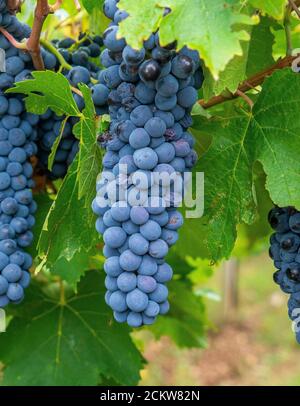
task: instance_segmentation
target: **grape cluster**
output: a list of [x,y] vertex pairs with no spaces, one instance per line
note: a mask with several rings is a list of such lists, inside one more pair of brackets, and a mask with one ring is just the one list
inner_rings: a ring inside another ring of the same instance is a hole
[[[294,321],[299,318],[300,312],[300,212],[292,207],[281,208],[276,206],[269,212],[269,222],[271,226],[275,231],[270,238],[270,256],[273,260],[277,270],[274,275],[274,281],[279,285],[283,292],[290,294],[290,298],[288,302],[288,307],[289,317]],[[297,341],[300,343],[300,329],[296,334]]]
[[[32,67],[30,57],[26,54],[12,46],[2,34],[0,34],[0,46],[5,52],[5,58],[6,72],[0,73],[0,308],[6,306],[9,302],[18,303],[24,298],[24,289],[29,285],[30,279],[29,269],[32,264],[31,256],[24,250],[31,244],[33,237],[31,230],[35,222],[34,215],[36,208],[36,204],[33,200],[31,188],[35,185],[32,178],[33,169],[29,160],[37,151],[36,142],[37,134],[36,127],[38,120],[38,116],[26,113],[22,98],[17,95],[8,95],[3,92],[29,72]],[[21,40],[29,35],[30,29],[25,25],[20,23],[15,16],[8,14],[5,0],[0,0],[0,25],[13,35],[17,40]]]
[[[66,116],[58,116],[49,109],[45,114],[40,117],[40,121],[38,135],[38,153],[39,163],[42,168],[47,171],[49,177],[53,179],[62,178],[66,175],[69,166],[75,157],[78,151],[78,140],[73,134],[73,128],[77,121],[77,118],[70,118],[66,124],[63,124]],[[93,58],[99,58],[101,51],[102,41],[102,37],[98,36],[89,37],[81,34],[77,43],[72,39],[67,37],[60,41],[53,40],[53,44],[64,58],[67,63],[71,64],[72,68],[70,71],[64,69],[62,73],[67,77],[73,87],[77,87],[80,82],[90,86],[97,115],[101,115],[108,112],[106,104],[108,95],[108,89],[103,93],[103,86],[98,84],[98,73],[100,69],[98,65],[93,62]],[[53,145],[58,136],[62,135],[62,139],[59,144],[55,155],[52,169],[48,172],[48,159]],[[84,108],[84,99],[74,92],[73,96],[80,111]],[[52,55],[55,61],[52,66],[56,71],[59,67],[59,61]]]
[[174,51],[175,43],[165,47],[161,46],[158,32],[151,35],[141,50],[135,50],[126,44],[125,39],[118,39],[118,23],[127,17],[127,13],[117,9],[117,0],[105,0],[104,5],[104,13],[113,21],[103,35],[105,48],[100,57],[102,64],[106,69],[99,72],[99,81],[108,93],[108,104],[111,121],[108,133],[103,134],[100,140],[101,145],[107,149],[103,159],[103,171],[97,181],[97,195],[92,206],[98,217],[96,224],[97,231],[103,235],[106,261],[104,267],[106,274],[105,284],[107,289],[105,300],[114,312],[115,319],[119,322],[126,322],[133,327],[152,324],[158,315],[167,313],[169,309],[167,282],[171,280],[173,273],[172,268],[164,261],[169,249],[178,240],[178,229],[183,225],[183,218],[177,208],[181,203],[184,191],[184,172],[190,172],[197,160],[197,155],[193,148],[195,141],[187,129],[192,125],[191,110],[198,97],[197,90],[202,86],[203,74],[198,53],[187,48],[182,48],[178,53]]

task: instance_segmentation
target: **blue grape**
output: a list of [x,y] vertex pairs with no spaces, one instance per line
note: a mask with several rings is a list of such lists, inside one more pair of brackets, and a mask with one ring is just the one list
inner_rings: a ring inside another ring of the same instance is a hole
[[189,108],[193,106],[196,102],[198,98],[198,94],[195,88],[191,86],[189,86],[179,91],[177,96],[179,105],[185,108]]
[[103,34],[103,41],[105,46],[110,50],[114,52],[119,52],[123,50],[125,48],[126,44],[124,39],[117,39],[118,30],[118,26],[110,26]]
[[21,279],[22,275],[22,271],[20,267],[18,265],[14,264],[9,264],[2,270],[1,275],[10,283],[14,282],[18,282]]
[[126,234],[122,228],[114,226],[106,230],[103,236],[103,237],[105,244],[106,244],[112,248],[117,248],[121,247],[124,243],[126,239]]
[[141,326],[143,321],[143,319],[140,313],[136,312],[129,312],[127,319],[127,322],[129,326],[134,327],[136,328]]
[[128,241],[129,247],[132,252],[137,255],[141,255],[139,256],[145,255],[148,251],[149,247],[149,243],[141,234],[137,233],[131,235]]
[[139,149],[134,152],[133,157],[135,163],[138,168],[146,170],[150,170],[154,168],[157,164],[158,162],[158,157],[156,153],[150,148],[146,147],[146,148]]
[[128,313],[129,312],[118,312],[114,311],[114,317],[117,322],[122,323],[126,322],[127,321]]
[[13,302],[18,302],[23,299],[24,295],[24,291],[21,285],[17,283],[10,283],[7,292],[7,297]]
[[161,110],[166,111],[170,111],[176,106],[177,102],[177,97],[178,96],[174,95],[170,97],[165,97],[157,93],[156,97],[155,98],[155,103],[157,107]]
[[127,249],[120,255],[120,267],[126,271],[131,272],[136,271],[139,267],[141,263],[142,259],[142,257],[133,253],[131,250]]
[[109,304],[111,308],[115,311],[120,312],[124,312],[128,309],[126,299],[126,294],[118,290],[112,293],[109,299]]
[[136,50],[127,45],[123,50],[123,54],[122,55],[124,60],[126,64],[131,65],[139,65],[144,60],[145,56],[145,49],[143,48],[140,50]]
[[150,144],[150,137],[147,131],[142,128],[136,128],[131,134],[129,138],[129,142],[132,148],[136,149],[140,149],[146,147]]
[[153,116],[153,114],[149,106],[144,105],[140,105],[134,109],[130,115],[130,119],[135,126],[139,127],[143,127],[149,119],[150,120]]
[[134,312],[140,312],[144,311],[147,307],[149,301],[148,297],[149,296],[137,288],[127,294],[126,298],[126,302],[129,309]]
[[145,129],[150,135],[152,137],[158,138],[163,136],[165,134],[167,127],[166,128],[166,123],[161,118],[157,117],[153,117],[148,120],[145,125]]
[[[7,290],[9,286],[9,284],[7,280],[4,276],[0,275],[0,297],[5,294],[6,294]],[[1,306],[1,301],[0,303],[0,308]]]
[[154,89],[149,89],[143,82],[139,82],[135,88],[134,96],[140,103],[144,104],[144,105],[153,103],[155,98],[156,93]]
[[181,79],[185,79],[190,76],[194,73],[196,67],[194,62],[189,56],[185,55],[178,55],[173,59],[172,64],[172,72],[177,78]]
[[142,275],[138,275],[137,280],[137,286],[142,292],[147,293],[147,294],[152,292],[156,289],[157,285],[157,283],[155,279],[151,276]]
[[117,283],[119,290],[123,292],[127,293],[135,289],[137,285],[137,278],[135,274],[131,272],[123,272],[118,276]]
[[159,146],[156,149],[155,147],[155,151],[158,157],[158,162],[159,164],[164,163],[168,163],[172,161],[175,157],[176,151],[173,145],[169,143],[165,142]]
[[141,233],[143,237],[149,241],[154,241],[158,239],[160,237],[161,233],[161,228],[158,223],[152,220],[148,220],[145,224],[141,225],[140,230]]
[[116,13],[118,9],[117,8],[117,1],[115,0],[105,0],[104,4],[103,5],[103,9],[104,13],[108,18],[113,19],[115,14]]
[[178,80],[172,75],[167,75],[157,80],[156,85],[156,89],[158,93],[159,94],[164,97],[170,97],[174,95],[178,92],[179,86]]
[[161,259],[165,257],[167,255],[168,251],[168,247],[167,243],[163,240],[161,239],[157,239],[159,240],[153,241],[150,244],[149,250],[149,254],[154,258]]
[[108,275],[107,275],[105,279],[105,285],[106,289],[112,292],[113,292],[118,290],[117,279],[117,278],[112,277]]
[[138,207],[132,207],[130,213],[130,217],[133,223],[137,225],[141,225],[146,223],[147,222],[149,218],[149,214],[145,208],[144,207],[140,207],[136,206]]

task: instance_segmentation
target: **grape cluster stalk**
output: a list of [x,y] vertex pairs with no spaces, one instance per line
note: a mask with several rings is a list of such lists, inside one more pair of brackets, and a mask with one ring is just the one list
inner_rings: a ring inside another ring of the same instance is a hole
[[105,300],[114,312],[114,318],[119,322],[127,322],[132,328],[154,323],[158,315],[166,314],[169,310],[167,282],[171,280],[174,272],[165,259],[171,246],[177,242],[179,229],[183,223],[183,216],[178,210],[184,196],[185,184],[185,173],[190,173],[197,160],[197,155],[194,149],[195,141],[188,129],[192,124],[191,111],[198,98],[198,92],[203,82],[203,73],[198,52],[185,48],[175,52],[176,43],[162,46],[158,32],[154,33],[145,41],[142,49],[134,50],[118,34],[118,24],[129,16],[126,12],[118,9],[118,0],[105,0],[104,5],[104,14],[112,20],[108,28],[103,35],[104,48],[100,57],[102,65],[107,69],[99,71],[99,82],[106,90],[111,121],[109,131],[101,138],[101,145],[107,149],[103,159],[103,170],[97,181],[97,195],[93,202],[93,209],[97,216],[96,229],[103,236],[106,261],[104,267],[106,274],[105,285],[107,289]]
[[299,323],[300,309],[300,212],[292,207],[284,207],[286,208],[274,207],[269,214],[269,222],[274,231],[270,239],[270,249],[269,253],[277,270],[274,274],[274,282],[279,285],[282,291],[290,295],[288,303],[288,313],[290,318],[295,324],[295,332],[297,341],[300,343],[300,327]]

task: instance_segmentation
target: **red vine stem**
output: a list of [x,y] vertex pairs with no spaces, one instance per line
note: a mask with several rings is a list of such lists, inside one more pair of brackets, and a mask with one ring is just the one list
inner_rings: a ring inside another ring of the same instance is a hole
[[253,76],[242,82],[238,88],[237,92],[226,95],[219,95],[212,98],[208,101],[203,100],[199,100],[198,103],[205,109],[207,109],[227,101],[229,101],[239,97],[243,94],[256,87],[262,84],[266,78],[270,76],[276,71],[291,66],[294,61],[299,58],[299,54],[298,56],[288,56],[280,60],[275,64],[271,67],[261,72],[260,72]]
[[7,30],[2,27],[0,27],[0,31],[7,39],[15,48],[22,49],[26,50],[27,48],[25,41],[24,43],[23,43],[16,40],[11,34],[7,32]]

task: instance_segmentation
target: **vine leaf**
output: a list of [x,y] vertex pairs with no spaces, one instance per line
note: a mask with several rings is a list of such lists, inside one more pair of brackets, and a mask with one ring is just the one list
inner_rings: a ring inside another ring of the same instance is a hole
[[[258,23],[258,18],[235,12],[235,7],[239,4],[238,0],[194,0],[143,0],[143,4],[134,0],[120,0],[119,7],[126,10],[131,15],[120,24],[120,36],[124,36],[129,44],[135,48],[140,48],[151,32],[155,32],[158,27],[160,28],[160,37],[161,45],[164,46],[177,41],[177,48],[181,49],[185,45],[192,49],[198,50],[202,58],[214,77],[218,78],[220,71],[224,70],[228,62],[236,55],[242,55],[241,41],[246,41],[250,39],[249,34],[240,26]],[[165,7],[172,9],[170,13],[162,19],[162,14]],[[222,45],[220,48],[220,38],[222,38]]]
[[248,77],[273,65],[275,62],[272,55],[274,42],[274,36],[271,31],[272,21],[269,17],[262,17],[259,24],[246,28],[251,37],[249,42],[242,42],[243,56],[236,56],[229,61],[224,71],[221,72],[218,80],[215,80],[207,68],[204,76],[206,77],[203,86],[203,91],[205,100],[209,100],[213,96],[221,94],[225,91],[230,91],[231,93],[235,93],[240,83],[242,82]]
[[254,7],[259,9],[263,12],[273,17],[278,20],[281,20],[283,17],[285,8],[287,4],[287,0],[249,0],[249,3]]
[[5,334],[0,334],[1,360],[5,367],[2,385],[39,386],[46,384],[52,386],[78,386],[82,385],[95,386],[101,383],[101,375],[123,385],[136,385],[139,380],[139,372],[143,364],[143,359],[129,337],[129,328],[119,325],[113,321],[112,313],[104,301],[104,282],[102,273],[95,271],[89,271],[80,283],[77,296],[72,293],[63,296],[56,285],[50,287],[46,293],[36,282],[28,289],[25,303],[13,309],[13,318]]
[[25,103],[27,111],[40,115],[45,113],[49,107],[52,110],[58,115],[65,114],[71,116],[79,116],[80,113],[73,97],[71,89],[68,81],[62,74],[49,71],[35,71],[31,73],[33,78],[33,79],[26,80],[21,82],[17,82],[14,87],[7,90],[7,93],[12,93],[25,94]]
[[[63,182],[54,201],[53,202],[45,220],[38,242],[38,249],[39,257],[43,259],[41,266],[52,269],[57,261],[63,258],[69,262],[77,255],[81,252],[85,252],[85,257],[87,262],[86,266],[81,269],[82,274],[88,267],[88,254],[93,246],[95,246],[100,241],[94,226],[94,216],[91,209],[87,209],[85,205],[86,201],[84,198],[78,199],[78,189],[79,185],[77,181],[78,171],[78,155],[70,167],[68,173]],[[68,269],[69,275],[68,282],[75,284],[80,276],[69,263]]]
[[300,191],[299,187],[300,171],[300,162],[298,158],[298,152],[300,148],[300,121],[298,112],[300,107],[300,77],[289,69],[276,72],[264,82],[263,88],[251,113],[238,109],[235,114],[227,117],[220,117],[210,120],[202,119],[201,130],[213,136],[213,141],[209,149],[200,160],[196,169],[205,173],[205,216],[200,222],[207,230],[202,236],[206,243],[214,260],[229,256],[235,243],[237,224],[242,222],[251,223],[255,217],[256,211],[256,206],[253,194],[253,166],[256,161],[260,161],[266,174],[266,187],[274,203],[284,207],[289,205],[300,207]]
[[96,179],[101,169],[102,157],[101,151],[97,143],[96,130],[96,117],[95,108],[91,96],[89,88],[85,85],[79,85],[79,88],[84,97],[85,103],[85,107],[83,110],[81,118],[75,125],[73,129],[74,133],[80,140],[80,145],[77,177],[78,183],[78,198],[80,199],[84,197],[86,203],[86,207],[90,209],[90,205],[95,193],[95,189]]
[[81,0],[81,2],[82,4],[89,14],[90,14],[95,10],[93,9],[101,8],[103,6],[104,0]]
[[122,21],[119,25],[119,35],[125,37],[128,44],[137,49],[141,48],[143,45],[143,41],[148,39],[154,31],[156,32],[163,17],[164,9],[158,6],[158,1],[154,0],[141,0],[137,2],[136,0],[120,0],[117,8],[128,11],[129,17]]
[[48,169],[51,171],[53,167],[53,165],[55,161],[55,157],[60,143],[62,139],[65,127],[66,124],[69,118],[69,116],[66,116],[62,122],[60,130],[59,135],[55,140],[52,146],[50,156],[49,154],[48,163]]

